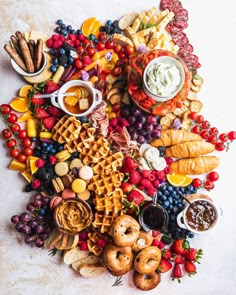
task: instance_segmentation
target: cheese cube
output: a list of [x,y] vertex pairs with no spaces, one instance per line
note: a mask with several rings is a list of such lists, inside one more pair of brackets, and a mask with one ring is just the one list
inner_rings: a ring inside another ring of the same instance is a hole
[[84,99],[80,99],[79,102],[79,106],[80,110],[87,110],[89,107],[89,103],[87,98],[82,98]]

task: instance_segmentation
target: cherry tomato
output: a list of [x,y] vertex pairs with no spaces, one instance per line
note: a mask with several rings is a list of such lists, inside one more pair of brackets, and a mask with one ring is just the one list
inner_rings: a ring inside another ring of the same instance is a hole
[[107,40],[105,44],[106,48],[109,49],[113,49],[115,45],[115,42],[112,40]]
[[202,184],[202,180],[198,178],[194,178],[191,184],[192,184],[193,187],[198,188],[196,187],[201,187],[203,183]]
[[2,104],[0,107],[0,112],[3,114],[10,114],[10,113],[12,110],[11,106],[7,104]]
[[126,58],[126,57],[125,53],[121,51],[118,55],[121,60],[122,58],[122,60]]
[[2,134],[3,138],[7,139],[11,138],[12,135],[9,129],[4,129],[2,132]]
[[77,59],[76,61],[75,59],[75,67],[78,69],[82,69],[83,68],[83,64],[81,60]]
[[33,154],[33,149],[29,147],[25,148],[23,152],[25,154],[23,155],[30,156]]
[[125,54],[128,56],[132,55],[134,52],[134,47],[130,45],[126,45],[128,46],[125,46]]
[[20,153],[19,149],[12,149],[10,152],[11,157],[16,158],[20,155]]
[[27,131],[22,129],[21,131],[20,129],[18,136],[20,139],[24,139],[27,138],[28,134],[27,136]]
[[26,147],[30,147],[32,144],[31,140],[29,139],[31,138],[25,138],[23,141],[23,146]]
[[223,142],[226,142],[228,139],[228,135],[225,133],[223,133],[219,135],[219,139]]
[[209,135],[209,131],[207,130],[203,130],[203,132],[202,130],[200,134],[203,139],[208,139]]
[[19,132],[21,128],[19,124],[17,123],[15,123],[11,126],[10,127],[11,131],[14,132]]
[[20,154],[17,158],[17,160],[23,163],[26,162],[27,158],[27,156],[23,154]]
[[100,51],[104,50],[106,48],[105,43],[104,43],[100,41],[97,43],[97,49]]
[[7,117],[7,121],[11,123],[15,123],[17,120],[17,115],[13,113],[10,113],[8,119]]
[[98,38],[99,41],[103,41],[107,38],[107,34],[104,32],[100,32]]
[[219,132],[217,128],[216,127],[212,127],[211,126],[210,131],[213,135],[218,135]]
[[80,46],[79,45],[76,49],[79,54],[82,54],[84,51],[84,47]]
[[207,141],[213,144],[216,144],[218,139],[217,138],[215,135],[211,135],[209,136]]
[[7,147],[11,149],[16,146],[16,140],[12,138],[8,140],[7,143]]
[[114,48],[114,50],[117,54],[118,53],[122,51],[122,46],[120,44],[116,44]]
[[88,65],[92,62],[90,57],[88,55],[84,55],[83,54],[82,59],[84,65]]
[[206,120],[202,122],[202,124],[203,128],[208,129],[210,128],[210,122]]
[[90,40],[86,39],[84,41],[83,39],[83,44],[86,46],[90,44]]
[[218,151],[223,151],[225,148],[225,146],[223,142],[217,142],[215,145],[215,149]]
[[118,76],[121,75],[122,71],[122,68],[120,67],[115,67],[115,68],[112,72],[112,73],[114,76]]
[[210,190],[212,190],[214,188],[214,184],[211,180],[207,179],[205,182],[205,189]]
[[95,48],[91,47],[89,47],[87,51],[88,54],[91,58],[95,53],[96,52]]
[[215,171],[210,172],[207,176],[207,180],[208,179],[214,182],[215,180],[216,182],[219,178],[219,174]]
[[230,131],[228,134],[228,138],[231,140],[235,140],[236,138],[236,131]]
[[200,127],[196,125],[197,126],[194,126],[191,130],[192,132],[196,134],[200,134],[201,132],[201,128]]
[[196,120],[198,123],[202,123],[204,121],[204,117],[202,115],[198,115],[196,119]]
[[189,114],[189,118],[194,121],[197,119],[198,113],[196,112],[192,112]]

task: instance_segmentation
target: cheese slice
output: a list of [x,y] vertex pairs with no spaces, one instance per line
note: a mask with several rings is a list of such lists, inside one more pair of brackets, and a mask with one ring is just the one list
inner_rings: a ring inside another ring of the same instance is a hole
[[153,7],[148,11],[147,12],[141,23],[141,26],[139,26],[143,29],[147,28],[148,27],[148,23],[151,18],[155,15],[158,9],[155,7]]
[[146,15],[146,11],[145,11],[140,14],[139,15],[134,22],[132,26],[132,28],[135,34],[137,31],[138,31],[140,26],[141,22],[145,16]]
[[113,40],[117,43],[123,46],[129,45],[133,46],[133,43],[129,38],[124,36],[120,34],[114,34],[113,36]]
[[164,18],[165,17],[168,15],[169,11],[168,9],[167,9],[163,11],[156,15],[155,15],[150,19],[148,24],[151,26],[152,25],[156,25],[161,22]]
[[174,14],[173,12],[169,12],[167,16],[165,17],[164,18],[157,26],[157,31],[162,31],[170,21],[174,18]]
[[152,26],[154,27],[151,27],[147,29],[140,31],[137,33],[136,32],[136,36],[141,37],[145,37],[145,36],[150,34],[151,33],[156,31],[156,27]]

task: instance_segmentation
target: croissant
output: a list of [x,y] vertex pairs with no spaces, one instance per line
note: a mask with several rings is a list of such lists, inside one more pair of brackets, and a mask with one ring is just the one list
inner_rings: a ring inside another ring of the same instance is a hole
[[155,147],[164,146],[170,146],[185,142],[194,141],[198,141],[202,140],[201,136],[197,134],[196,134],[189,131],[180,130],[168,129],[161,132],[161,136],[160,139],[154,139],[151,143],[151,145]]
[[200,155],[206,154],[214,151],[215,150],[215,146],[212,144],[207,142],[201,141],[195,141],[191,142],[181,143],[173,146],[166,149],[165,153],[167,157],[181,158],[185,158],[196,157]]
[[199,157],[184,159],[178,160],[172,163],[170,166],[172,172],[182,174],[190,174],[195,175],[207,173],[215,169],[219,164],[219,158],[218,158],[214,156],[197,156]]

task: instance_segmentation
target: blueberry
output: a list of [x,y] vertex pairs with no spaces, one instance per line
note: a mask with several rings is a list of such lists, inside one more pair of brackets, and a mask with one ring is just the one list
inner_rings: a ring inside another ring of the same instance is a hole
[[81,117],[80,118],[81,123],[85,123],[89,121],[88,120],[85,116]]
[[50,68],[51,72],[55,73],[57,71],[57,67],[54,65],[53,64]]
[[176,205],[178,203],[176,199],[173,199],[173,205]]
[[76,32],[78,35],[82,34],[82,32],[79,28]]
[[158,194],[158,196],[161,197],[163,195],[161,191],[159,189]]
[[52,147],[51,149],[51,146],[49,146],[45,149],[47,149],[47,151],[51,151]]
[[193,188],[192,191],[193,194],[197,193],[197,189],[195,188]]
[[172,214],[171,214],[169,218],[170,218],[171,221],[175,221],[176,220],[176,216]]
[[173,206],[172,212],[175,214],[177,214],[179,210],[180,209],[176,206]]
[[105,26],[101,26],[99,29],[100,32],[106,32],[106,27]]
[[178,203],[177,206],[180,210],[181,209],[185,206],[181,203]]
[[173,209],[173,205],[171,203],[169,206],[170,211],[171,210]]
[[41,145],[43,146],[41,147],[47,147],[49,145],[45,142],[44,141]]
[[62,145],[58,145],[57,150],[58,151],[62,151],[64,148],[64,146]]
[[58,65],[59,61],[58,62],[58,58],[54,58],[53,61],[53,65]]
[[164,201],[167,200],[167,196],[166,195],[162,195],[161,199]]
[[158,200],[158,203],[161,205],[163,205],[163,201],[162,200]]
[[63,23],[59,26],[64,30],[66,29],[66,25]]
[[40,151],[41,150],[41,146],[39,145],[37,145],[35,149]]
[[31,192],[33,190],[31,186],[31,184],[27,184],[25,187],[25,192]]
[[90,40],[94,40],[96,38],[94,34],[90,34],[89,37]]
[[46,153],[42,153],[41,157],[42,157],[43,160],[47,160],[47,154]]
[[173,198],[171,197],[169,197],[168,200],[170,203],[171,205],[173,202]]
[[71,34],[76,34],[76,30],[73,29],[69,32],[71,32]]
[[62,29],[60,28],[62,27],[56,27],[55,30],[55,32],[60,34]]
[[61,25],[63,24],[63,20],[62,19],[58,19],[56,22],[56,24]]
[[112,26],[115,26],[113,27],[118,28],[119,22],[120,21],[117,20],[113,21]]
[[110,27],[112,25],[112,21],[111,20],[107,20],[106,25],[106,26]]
[[192,233],[191,233],[187,236],[190,238],[194,238],[194,234]]
[[67,32],[68,33],[65,29],[62,29],[61,34],[65,36],[67,36]]
[[70,25],[69,25],[65,28],[69,31],[73,30],[72,29],[72,26]]
[[194,187],[191,185],[189,185],[188,188],[189,191],[192,192],[193,192]]
[[167,199],[165,202],[164,200],[164,205],[167,209],[169,207],[170,203]]
[[172,194],[174,198],[177,194],[177,193],[174,189],[172,193]]
[[183,193],[185,192],[185,188],[183,187],[182,187],[178,190]]
[[59,51],[60,54],[62,55],[66,54],[66,53],[65,49],[61,48]]
[[45,215],[46,211],[44,208],[40,208],[39,211],[40,216],[41,215]]
[[172,186],[168,186],[167,189],[169,192],[173,192],[173,187]]
[[96,37],[93,41],[96,45],[99,41]]
[[49,51],[50,55],[54,55],[55,54],[55,50],[54,49],[50,49]]
[[171,238],[169,236],[165,235],[163,235],[161,239],[161,240],[165,245],[169,245],[171,242]]
[[168,196],[170,195],[169,191],[165,190],[164,193],[167,197]]
[[57,152],[55,148],[54,147],[51,151],[51,152],[53,155]]
[[68,58],[68,63],[71,64],[74,62],[74,58],[70,56]]
[[37,137],[35,137],[31,138],[32,143],[33,142],[36,142],[37,141]]

